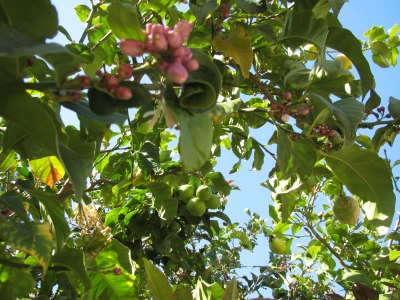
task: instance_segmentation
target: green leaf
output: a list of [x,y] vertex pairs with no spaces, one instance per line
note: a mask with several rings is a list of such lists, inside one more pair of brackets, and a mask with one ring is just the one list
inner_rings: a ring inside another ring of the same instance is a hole
[[224,296],[223,294],[222,300],[237,300],[239,299],[239,295],[237,286],[237,282],[236,278],[233,278],[227,285],[225,289]]
[[374,78],[372,73],[368,62],[364,56],[362,50],[361,44],[359,40],[354,36],[352,32],[346,29],[339,27],[330,27],[328,36],[326,42],[326,46],[334,49],[339,51],[348,57],[354,65],[358,72],[360,76],[361,82],[361,86],[363,97],[365,97],[368,92],[372,87],[374,83]]
[[217,189],[220,194],[226,197],[227,196],[230,194],[231,188],[231,187],[227,182],[222,173],[218,172],[213,172],[206,175],[207,178],[210,179]]
[[52,155],[58,156],[57,134],[51,117],[39,103],[35,101],[23,90],[5,89],[1,97],[0,106],[0,115],[6,119],[12,121],[36,139],[36,141],[42,145]]
[[135,299],[139,298],[136,290],[135,281],[133,275],[117,275],[112,272],[105,273],[97,272],[89,272],[89,276],[92,282],[91,297],[88,299],[99,299],[116,300]]
[[205,115],[190,115],[183,111],[179,111],[178,114],[179,125],[181,134],[179,140],[179,151],[184,169],[187,171],[194,170],[201,168],[208,159],[210,158],[213,135],[213,128],[211,120]]
[[0,204],[16,213],[21,220],[22,220],[27,224],[31,224],[30,221],[29,217],[27,213],[27,209],[24,207],[24,203],[27,203],[29,206],[29,202],[20,195],[18,194],[3,194],[1,195],[0,196]]
[[266,5],[266,1],[264,0],[236,0],[236,4],[244,11],[248,13],[255,14],[261,13],[265,12],[267,7]]
[[193,299],[192,296],[191,288],[189,286],[182,284],[178,284],[175,290],[176,300],[191,300]]
[[337,152],[329,154],[325,154],[325,158],[328,165],[341,182],[346,186],[351,193],[357,196],[360,200],[365,213],[366,218],[377,228],[380,234],[385,234],[388,230],[391,224],[395,207],[395,199],[390,171],[386,162],[374,152],[369,150],[361,150],[354,148],[348,148]]
[[389,113],[393,116],[391,117],[396,118],[400,117],[400,100],[397,99],[393,97],[389,97],[389,103],[388,107]]
[[29,293],[31,293],[36,286],[36,282],[29,270],[20,269],[4,265],[1,265],[0,272],[0,291],[3,300],[8,300],[21,299],[27,297]]
[[0,238],[17,250],[21,250],[31,255],[43,267],[43,273],[44,275],[47,271],[54,246],[54,242],[51,233],[51,227],[49,223],[37,224],[32,225],[24,223],[19,223],[8,221],[0,214],[0,223],[1,229],[0,234]]
[[154,169],[160,164],[159,149],[157,146],[152,143],[148,141],[146,141],[141,147],[139,151],[137,152],[138,158],[138,164],[140,168],[144,173],[145,175],[154,173]]
[[148,287],[155,300],[176,300],[176,297],[170,285],[166,276],[156,267],[148,260],[144,258],[143,261],[145,270],[147,277]]
[[240,231],[233,231],[230,236],[230,238],[235,238],[239,239],[241,244],[246,248],[249,250],[251,250],[253,249],[253,245],[250,240],[248,235],[247,234],[247,233]]
[[161,218],[166,219],[171,219],[175,217],[177,213],[178,207],[178,202],[177,198],[172,197],[172,191],[170,186],[162,182],[154,182],[147,185],[152,194],[155,199],[154,205],[158,212]]
[[199,68],[195,71],[190,72],[187,80],[183,85],[179,100],[181,106],[193,113],[201,113],[209,110],[215,105],[222,85],[222,80],[221,75],[217,67],[206,54],[196,49],[192,49],[193,58],[199,61]]
[[196,18],[199,24],[202,25],[205,21],[208,16],[209,15],[218,8],[218,4],[216,0],[199,0],[201,1],[196,1],[196,4],[190,3],[189,6]]
[[284,43],[290,47],[295,49],[304,44],[314,44],[320,50],[324,49],[326,40],[328,35],[328,27],[326,21],[323,19],[317,19],[313,12],[309,11],[299,11],[301,12],[288,13],[284,29],[278,41]]
[[285,193],[281,193],[279,194],[271,192],[271,197],[274,201],[275,205],[275,209],[280,221],[282,222],[286,222],[290,216],[294,209],[296,205],[298,195],[297,191],[291,191],[293,192]]
[[114,2],[109,5],[107,9],[109,13],[108,16],[108,22],[110,27],[113,32],[118,38],[123,39],[127,38],[136,40],[140,41],[144,41],[144,36],[136,9],[132,4],[124,2]]
[[9,24],[25,34],[39,41],[43,41],[47,38],[52,38],[57,34],[58,30],[57,26],[58,24],[58,18],[56,8],[51,4],[50,0],[38,0],[34,2],[27,0],[21,0],[17,1],[11,0],[1,0],[0,3],[5,13],[6,13]]
[[41,182],[47,184],[51,188],[53,188],[55,184],[62,179],[65,173],[65,170],[61,163],[56,156],[47,156],[42,158],[32,160],[31,159],[29,163],[35,176],[39,178]]
[[64,210],[59,199],[54,194],[35,189],[29,189],[31,190],[26,190],[30,195],[36,198],[39,202],[43,204],[45,211],[49,218],[49,222],[53,228],[52,230],[55,236],[56,241],[57,251],[61,251],[64,245],[64,243],[68,237],[70,233],[69,226],[64,216]]
[[85,292],[87,292],[91,289],[92,285],[86,269],[85,263],[85,259],[83,251],[79,249],[66,248],[61,251],[55,254],[52,258],[51,263],[54,264],[60,265],[68,269],[76,276],[77,276],[82,283],[85,289]]
[[87,5],[77,5],[75,8],[76,13],[81,22],[86,22],[90,14],[91,10]]
[[367,111],[367,112],[376,108],[381,104],[381,97],[376,93],[374,89],[371,89],[370,92],[370,96],[368,100],[366,101],[365,106],[365,111]]

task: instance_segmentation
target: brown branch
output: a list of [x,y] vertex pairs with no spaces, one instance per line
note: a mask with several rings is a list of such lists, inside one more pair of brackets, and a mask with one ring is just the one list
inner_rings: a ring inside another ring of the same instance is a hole
[[261,91],[267,99],[271,102],[275,102],[275,100],[273,96],[268,90],[265,84],[261,82],[261,80],[255,75],[251,73],[250,72],[249,78],[253,83],[259,87]]

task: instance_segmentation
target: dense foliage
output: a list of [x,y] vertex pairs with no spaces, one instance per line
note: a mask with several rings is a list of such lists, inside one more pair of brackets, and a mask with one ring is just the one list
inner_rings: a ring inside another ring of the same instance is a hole
[[[49,0],[0,0],[0,294],[3,299],[239,299],[261,295],[282,299],[400,299],[400,233],[395,208],[399,161],[395,161],[380,150],[393,145],[400,130],[400,100],[392,97],[382,106],[365,53],[371,51],[373,62],[383,68],[396,66],[400,43],[399,30],[396,24],[390,29],[374,26],[366,32],[367,41],[361,41],[341,25],[339,16],[345,0],[221,0],[169,1],[102,0],[76,6],[75,10],[82,23],[82,37],[75,42],[64,27],[58,25],[58,13]],[[250,210],[246,223],[241,225],[223,212],[231,191],[240,188],[215,169],[220,157],[229,150],[237,157],[229,172],[240,172],[242,161],[251,160],[253,169],[262,171],[268,180],[261,184],[270,190],[275,205],[269,207],[269,222]],[[253,250],[260,236],[269,237],[270,262],[261,262],[244,276],[237,276],[242,250]],[[64,125],[60,108],[75,111],[80,126]],[[48,41],[59,33],[71,42],[63,46]],[[274,133],[260,141],[250,134],[257,131]],[[263,166],[266,155],[275,160],[275,167]]]

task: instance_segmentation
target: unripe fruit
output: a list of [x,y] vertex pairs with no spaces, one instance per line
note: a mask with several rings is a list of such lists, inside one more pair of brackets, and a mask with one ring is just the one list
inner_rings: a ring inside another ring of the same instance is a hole
[[337,60],[341,61],[342,65],[343,68],[349,70],[347,69],[351,69],[353,65],[349,58],[343,54],[340,54],[336,56],[335,60]]
[[220,208],[222,204],[220,199],[217,195],[213,194],[212,194],[210,198],[206,201],[205,200],[206,207],[212,209],[216,209]]
[[285,251],[286,246],[284,241],[281,239],[277,237],[273,237],[270,241],[269,243],[269,247],[272,252],[276,254],[283,254]]
[[316,46],[312,44],[307,44],[304,48],[306,56],[308,60],[316,60],[318,56],[318,50]]
[[212,195],[212,191],[211,188],[205,185],[201,185],[197,188],[196,193],[196,195],[200,200],[205,201],[209,200]]
[[197,197],[192,197],[187,203],[187,209],[191,215],[192,214],[194,216],[202,216],[206,210],[207,207],[206,206],[205,202],[201,200]]
[[184,184],[178,188],[178,195],[181,200],[185,202],[187,202],[192,198],[194,197],[195,193],[193,186],[192,186],[189,184]]
[[336,199],[333,206],[333,212],[335,217],[340,223],[352,225],[356,225],[357,222],[359,218],[360,212],[360,207],[358,201],[353,198],[353,197],[348,196],[344,196]]

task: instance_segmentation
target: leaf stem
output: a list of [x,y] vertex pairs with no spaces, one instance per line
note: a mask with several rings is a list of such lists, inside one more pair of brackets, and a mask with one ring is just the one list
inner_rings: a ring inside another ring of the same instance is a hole
[[79,44],[82,44],[86,38],[88,31],[92,25],[92,21],[98,8],[101,4],[101,2],[100,2],[97,4],[92,6],[92,9],[89,15],[87,20],[86,21],[86,27],[83,32],[81,37],[79,40]]

